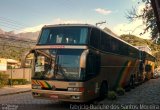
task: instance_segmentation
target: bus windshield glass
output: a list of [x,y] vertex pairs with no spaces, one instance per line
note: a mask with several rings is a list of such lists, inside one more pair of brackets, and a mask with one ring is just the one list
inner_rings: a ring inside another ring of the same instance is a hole
[[82,50],[61,50],[52,49],[48,50],[36,50],[35,55],[35,64],[34,71],[32,75],[33,80],[34,79],[38,79],[55,80],[81,80],[80,69],[80,56],[82,52]]
[[67,44],[71,45],[82,44],[86,44],[87,42],[88,30],[88,28],[84,27],[51,27],[53,28],[49,27],[51,28],[43,28],[42,31],[38,44],[40,45],[44,45],[42,44],[47,45],[62,44],[67,45]]

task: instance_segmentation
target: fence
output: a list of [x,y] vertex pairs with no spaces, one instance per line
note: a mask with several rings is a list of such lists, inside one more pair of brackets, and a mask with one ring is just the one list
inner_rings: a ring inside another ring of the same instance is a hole
[[8,69],[6,72],[6,74],[9,74],[9,78],[16,79],[27,79],[27,81],[31,81],[31,68],[21,68],[19,69]]

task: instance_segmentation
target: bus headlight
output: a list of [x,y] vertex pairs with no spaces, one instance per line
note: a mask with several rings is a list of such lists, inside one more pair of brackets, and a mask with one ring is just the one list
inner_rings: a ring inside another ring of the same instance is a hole
[[71,99],[78,100],[80,99],[80,96],[73,96],[75,95],[71,96]]
[[36,85],[32,84],[32,89],[41,89],[41,86],[40,85]]
[[69,86],[68,91],[77,92],[84,92],[84,87],[70,87]]

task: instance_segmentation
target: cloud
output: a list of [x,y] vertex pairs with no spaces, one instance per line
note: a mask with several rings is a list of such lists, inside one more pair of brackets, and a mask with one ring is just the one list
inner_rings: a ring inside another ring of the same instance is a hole
[[30,27],[28,27],[18,31],[16,33],[29,32],[34,32],[38,31],[45,25],[47,24],[41,24],[36,26]]
[[[135,20],[130,23],[122,23],[118,24],[114,27],[112,28],[114,32],[118,35],[126,34],[130,34],[129,33],[137,36],[144,39],[151,39],[150,35],[150,31],[145,33],[146,34],[141,35],[141,33],[143,33],[145,28],[146,28],[145,24],[144,24],[142,19],[137,19]],[[141,13],[144,6],[144,4],[142,4],[138,7],[137,12],[137,13]]]
[[16,33],[29,32],[33,32],[40,31],[43,26],[46,25],[62,24],[85,24],[89,23],[90,24],[94,24],[92,20],[87,21],[79,20],[71,20],[73,19],[68,20],[59,18],[57,18],[52,21],[44,24],[40,24],[36,26],[24,28],[24,29],[17,31],[16,32]]
[[79,20],[66,20],[59,18],[55,19],[55,21],[54,19],[53,24],[80,24],[85,23],[85,21]]
[[107,15],[113,12],[111,10],[101,9],[103,8],[98,8],[94,10],[96,11],[96,12],[103,15]]
[[123,23],[116,25],[113,29],[113,30],[117,35],[128,34],[132,34],[145,39],[150,39],[150,33],[148,32],[142,35],[140,34],[144,32],[145,25],[144,27],[143,22],[142,20],[136,20],[130,23]]

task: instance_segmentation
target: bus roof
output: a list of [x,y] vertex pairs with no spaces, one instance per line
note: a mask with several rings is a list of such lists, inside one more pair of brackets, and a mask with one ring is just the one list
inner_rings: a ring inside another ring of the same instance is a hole
[[68,26],[79,26],[90,27],[94,27],[98,28],[96,26],[89,24],[57,24],[53,25],[44,25],[43,28],[54,27],[62,27],[65,26],[63,27]]

